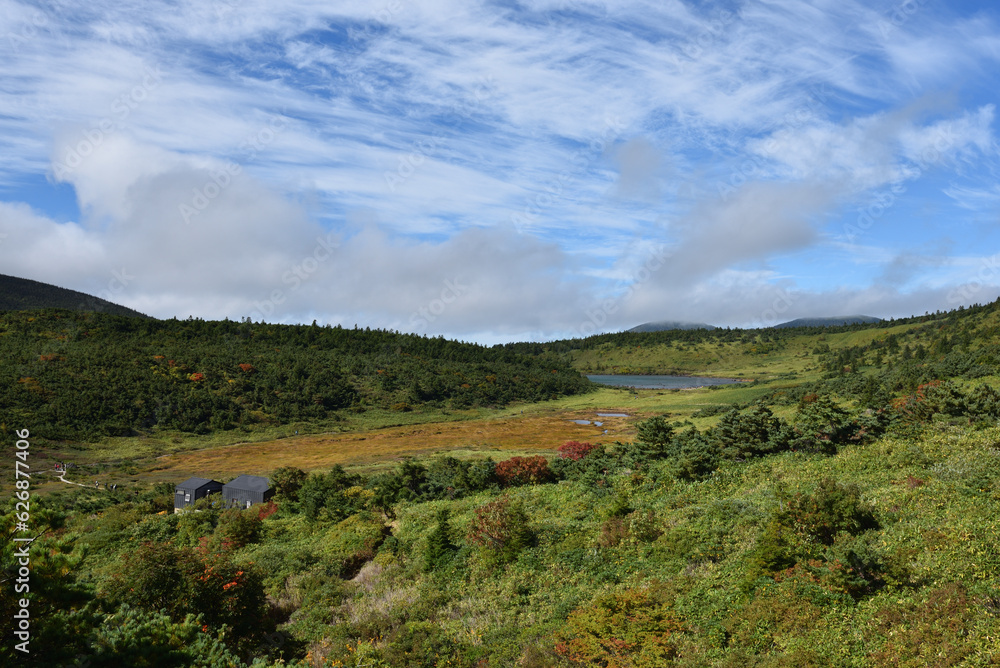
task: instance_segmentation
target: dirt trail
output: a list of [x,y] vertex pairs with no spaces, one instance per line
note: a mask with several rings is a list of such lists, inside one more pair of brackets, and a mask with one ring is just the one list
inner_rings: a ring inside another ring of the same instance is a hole
[[85,484],[69,481],[65,479],[65,472],[61,472],[58,477],[60,481],[67,484],[80,486],[83,487],[88,487],[90,486]]

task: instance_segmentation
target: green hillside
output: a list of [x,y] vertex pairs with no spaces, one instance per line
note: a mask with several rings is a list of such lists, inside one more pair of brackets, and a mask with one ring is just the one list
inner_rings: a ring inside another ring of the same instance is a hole
[[87,294],[36,281],[4,275],[0,274],[0,311],[32,310],[54,308],[78,311],[104,313],[114,315],[136,317],[148,317],[136,311]]
[[509,350],[383,331],[192,320],[157,320],[51,310],[0,313],[0,425],[30,424],[37,435],[50,439],[87,439],[148,434],[162,429],[201,434],[233,430],[250,431],[272,425],[337,419],[340,414],[378,408],[403,412],[430,407],[465,408],[502,406],[514,401],[537,401],[591,390],[594,386],[557,358],[521,356]]
[[[322,361],[336,370],[353,408],[397,400],[407,387],[379,386],[385,371],[428,374],[418,387],[440,384],[436,403],[487,392],[491,382],[475,375],[491,371],[512,396],[552,375],[546,394],[585,391],[570,368],[640,357],[638,368],[706,370],[709,358],[717,369],[758,379],[754,384],[674,392],[608,390],[557,401],[586,403],[605,392],[662,414],[633,420],[634,438],[598,443],[566,442],[549,456],[489,457],[448,452],[371,469],[349,467],[309,472],[286,466],[278,454],[254,470],[270,470],[275,502],[226,511],[206,499],[192,512],[173,514],[173,484],[133,485],[119,491],[83,486],[31,497],[33,654],[24,665],[137,665],[530,668],[994,666],[1000,663],[1000,336],[1000,303],[892,323],[836,329],[615,334],[584,340],[487,348],[380,332],[187,321],[164,323],[58,313],[20,314],[5,320],[0,343],[12,351],[71,340],[64,362],[112,349],[92,379],[162,377],[180,384],[175,397],[202,396],[204,380],[244,358],[277,384],[251,384],[236,397],[275,396],[282,400],[255,410],[305,410],[308,394],[295,379],[312,377]],[[0,563],[8,581],[15,577],[16,498],[9,493],[0,528],[5,534]],[[206,396],[221,396],[237,375],[224,376]],[[14,637],[7,632],[0,656],[12,662]],[[18,602],[4,596],[0,614],[12,619]],[[62,373],[85,385],[81,368],[67,366]]]
[[833,373],[877,375],[905,361],[919,367],[939,362],[952,353],[951,362],[966,352],[981,350],[992,352],[1000,332],[1000,301],[989,304],[901,320],[836,327],[824,326],[752,330],[729,329],[650,332],[644,333],[626,332],[544,343],[518,343],[507,346],[511,350],[527,354],[556,354],[583,373],[606,374],[669,374],[745,378],[762,381],[794,379],[798,382],[819,380]]

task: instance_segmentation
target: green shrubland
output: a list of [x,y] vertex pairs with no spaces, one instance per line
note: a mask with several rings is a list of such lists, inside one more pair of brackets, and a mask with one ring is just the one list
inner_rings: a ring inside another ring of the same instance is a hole
[[[196,654],[208,665],[269,665],[414,666],[989,665],[999,659],[1000,522],[997,518],[1000,427],[952,424],[935,412],[918,421],[906,408],[892,412],[879,436],[862,432],[864,412],[829,403],[815,416],[816,401],[807,402],[791,422],[775,417],[760,403],[726,413],[714,429],[677,431],[655,417],[638,428],[648,441],[601,446],[569,443],[544,467],[517,462],[514,470],[532,475],[497,476],[510,460],[454,460],[446,457],[404,462],[388,473],[364,477],[336,468],[327,473],[283,472],[287,484],[272,506],[220,511],[207,502],[199,512],[156,515],[170,500],[163,490],[128,499],[89,490],[51,495],[37,502],[52,528],[39,541],[33,598],[42,638],[76,629],[71,638],[39,653],[50,666],[84,655],[98,663],[132,656],[139,642],[150,644],[161,665],[191,665]],[[113,635],[102,620],[117,619]]]
[[[31,514],[41,534],[32,551],[33,655],[36,665],[373,666],[603,666],[987,666],[1000,664],[1000,432],[992,306],[898,324],[897,334],[871,327],[786,335],[815,337],[808,352],[817,372],[808,378],[702,393],[714,401],[694,425],[659,414],[636,424],[636,438],[610,443],[568,442],[549,456],[459,459],[447,455],[400,461],[372,475],[338,467],[322,471],[277,470],[275,503],[238,511],[218,509],[206,500],[193,512],[174,515],[169,484],[139,493],[81,489],[33,497]],[[1,563],[8,579],[16,562],[6,540]],[[4,508],[2,531],[14,531],[14,501]],[[795,341],[776,333],[767,356]],[[1,613],[9,618],[14,602],[5,596]]]

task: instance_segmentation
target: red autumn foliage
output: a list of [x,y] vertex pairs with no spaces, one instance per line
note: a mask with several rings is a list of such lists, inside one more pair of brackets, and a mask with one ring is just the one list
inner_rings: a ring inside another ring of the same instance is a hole
[[270,500],[265,504],[260,504],[258,512],[258,519],[263,520],[277,512],[278,508],[274,501]]
[[927,402],[927,398],[928,392],[941,385],[941,380],[934,380],[919,386],[914,394],[896,398],[892,400],[892,407],[902,413],[909,413],[913,412],[915,406]]
[[935,380],[918,386],[913,394],[892,400],[892,406],[904,422],[927,422],[936,414],[955,416],[965,414],[968,410],[967,397],[950,381]]
[[503,486],[507,487],[551,481],[553,476],[544,457],[537,455],[529,457],[520,457],[516,456],[504,461],[498,462],[495,467],[495,471]]
[[583,443],[575,441],[567,441],[557,449],[560,459],[569,459],[573,461],[578,461],[586,456],[598,446],[585,442]]
[[252,372],[256,369],[252,364],[246,363],[242,363],[238,365],[240,369],[244,372],[248,373]]

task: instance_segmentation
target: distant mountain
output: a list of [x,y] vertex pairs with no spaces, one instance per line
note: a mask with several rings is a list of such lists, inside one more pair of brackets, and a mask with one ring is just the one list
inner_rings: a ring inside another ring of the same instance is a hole
[[713,330],[717,327],[703,323],[697,323],[674,321],[661,321],[645,323],[630,329],[626,331],[637,333],[652,332],[672,330],[695,330],[700,329]]
[[882,318],[862,315],[854,315],[850,316],[821,317],[805,318],[801,318],[775,325],[774,328],[813,327],[828,327],[849,325],[856,324],[867,324],[881,322]]
[[0,311],[29,310],[56,308],[87,312],[97,312],[123,316],[148,318],[149,317],[136,311],[87,294],[28,279],[19,278],[0,274]]

